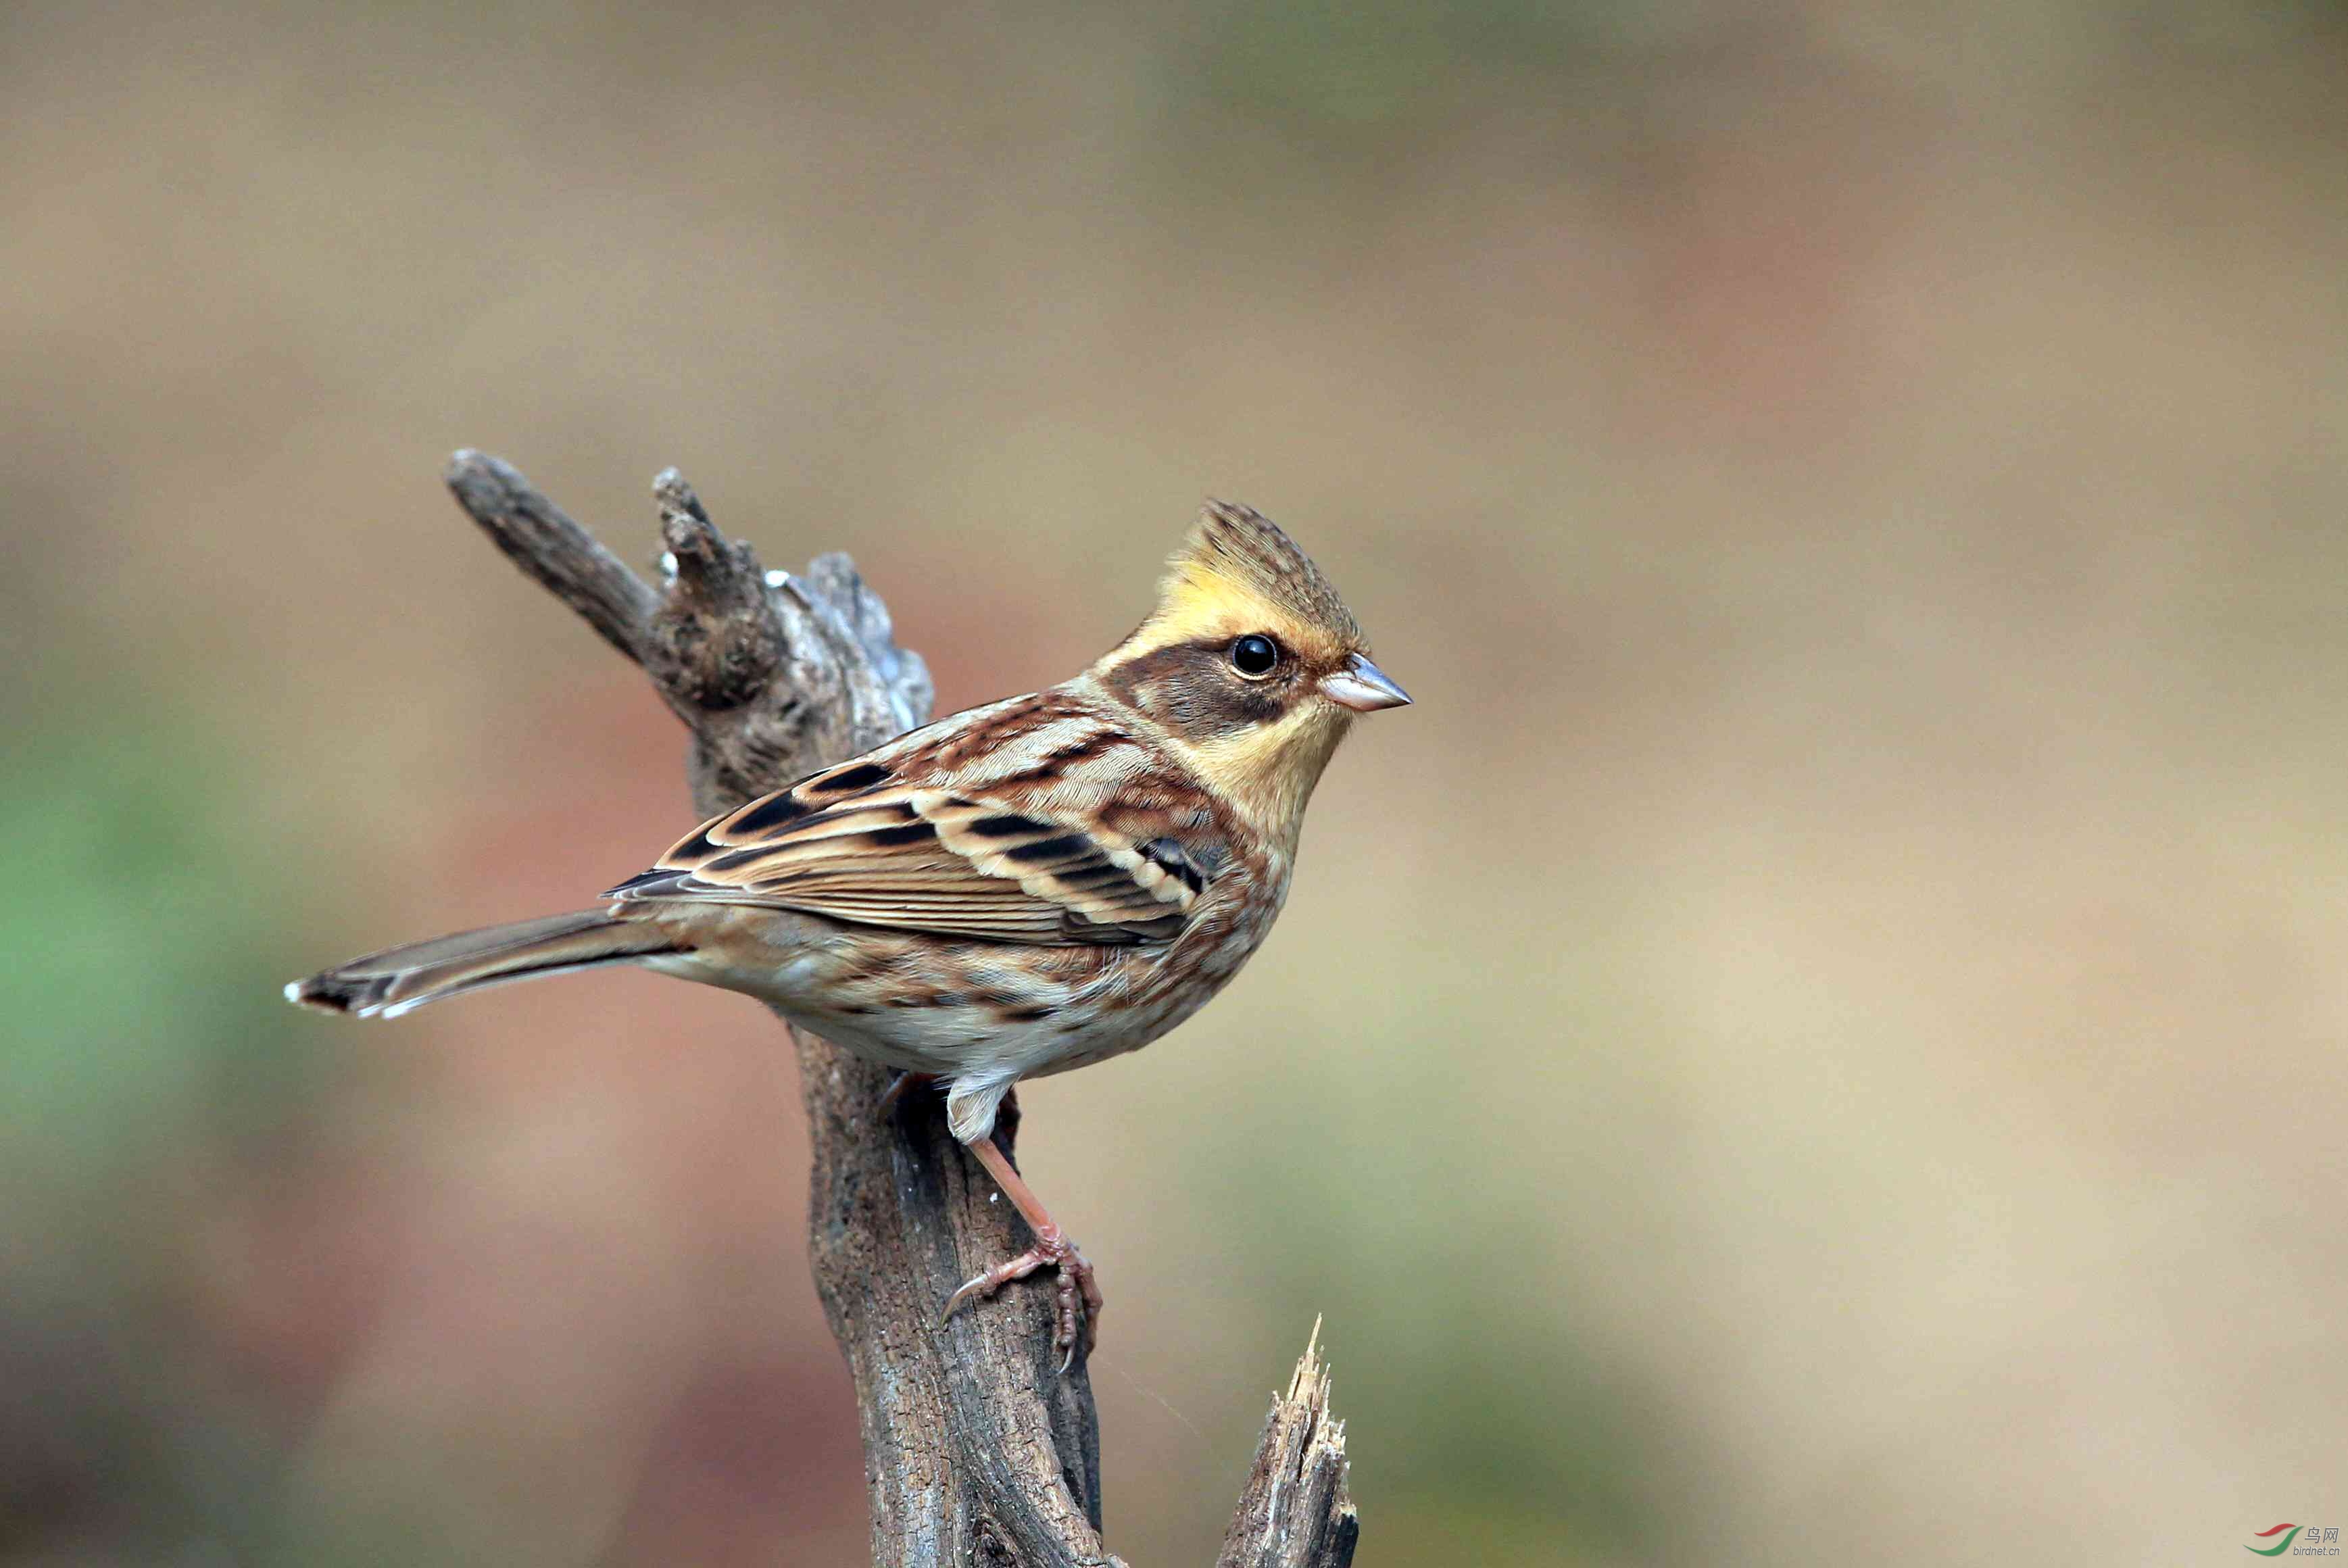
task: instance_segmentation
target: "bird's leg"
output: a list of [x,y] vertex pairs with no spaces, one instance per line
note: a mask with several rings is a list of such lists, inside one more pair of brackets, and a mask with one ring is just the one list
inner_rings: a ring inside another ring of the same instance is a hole
[[939,1075],[916,1071],[903,1071],[895,1075],[876,1104],[874,1119],[884,1122],[892,1117],[908,1091],[936,1082]]
[[942,1323],[970,1297],[991,1295],[1004,1285],[1049,1266],[1056,1271],[1055,1346],[1064,1353],[1059,1370],[1065,1373],[1075,1358],[1080,1331],[1087,1357],[1097,1341],[1097,1321],[1104,1304],[1090,1264],[1050,1216],[989,1135],[968,1145],[1030,1227],[1035,1242],[1027,1251],[969,1280],[948,1299],[941,1317]]

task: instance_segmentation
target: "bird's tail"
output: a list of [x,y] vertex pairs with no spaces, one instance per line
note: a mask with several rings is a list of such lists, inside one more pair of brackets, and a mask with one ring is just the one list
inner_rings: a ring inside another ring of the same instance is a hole
[[396,1016],[429,1002],[499,985],[611,965],[628,964],[684,950],[670,934],[645,921],[615,919],[601,910],[569,913],[448,935],[371,954],[287,985],[288,1000],[322,1010],[362,1016]]

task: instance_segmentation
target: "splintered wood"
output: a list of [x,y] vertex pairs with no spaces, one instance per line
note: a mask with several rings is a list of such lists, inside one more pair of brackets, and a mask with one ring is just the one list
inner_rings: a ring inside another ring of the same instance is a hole
[[1285,1394],[1276,1396],[1235,1516],[1224,1541],[1216,1568],[1348,1568],[1360,1533],[1358,1517],[1349,1493],[1344,1423],[1330,1415],[1330,1377],[1316,1350],[1321,1324],[1318,1320]]

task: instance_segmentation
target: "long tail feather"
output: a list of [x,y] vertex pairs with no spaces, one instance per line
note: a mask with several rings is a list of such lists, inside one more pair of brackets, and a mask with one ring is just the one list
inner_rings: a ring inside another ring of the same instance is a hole
[[669,934],[643,921],[615,919],[602,911],[585,911],[453,934],[374,954],[287,985],[288,1000],[321,1010],[363,1016],[395,1016],[429,1002],[499,985],[610,965],[636,963],[652,956],[683,951]]

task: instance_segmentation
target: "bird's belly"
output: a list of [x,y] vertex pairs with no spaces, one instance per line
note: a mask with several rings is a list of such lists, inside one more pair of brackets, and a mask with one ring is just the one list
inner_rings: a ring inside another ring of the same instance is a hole
[[839,925],[780,912],[746,909],[720,933],[702,928],[695,952],[654,961],[653,967],[757,997],[797,1024],[869,1060],[897,1069],[960,1078],[1040,1076],[1105,1059],[1145,1046],[1179,1024],[1213,995],[1244,958],[1227,939],[1210,964],[1172,946],[1026,948]]
[[1167,1032],[1196,1006],[1176,1008],[1147,988],[1110,985],[1076,986],[1030,979],[1015,986],[1001,986],[975,998],[964,994],[889,998],[876,1006],[849,1007],[783,1004],[787,1016],[852,1051],[896,1068],[953,1076],[1014,1078],[1048,1074],[1138,1048]]
[[777,1004],[792,1022],[864,1058],[898,1070],[951,1077],[1007,1066],[1017,1055],[1017,1038],[987,1030],[968,1010],[943,1011],[919,1017],[868,1016]]

